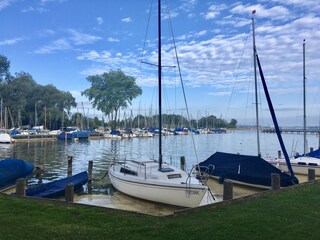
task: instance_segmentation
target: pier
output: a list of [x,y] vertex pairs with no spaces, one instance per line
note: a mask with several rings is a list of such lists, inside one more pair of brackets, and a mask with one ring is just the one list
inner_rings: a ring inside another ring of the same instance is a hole
[[[304,129],[302,128],[286,127],[282,127],[284,128],[280,128],[280,132],[283,133],[289,133],[296,134],[304,133]],[[307,128],[306,131],[309,134],[319,134],[320,132],[320,128]],[[266,127],[268,128],[262,128],[261,132],[262,131],[264,133],[276,133],[276,132],[275,128],[271,127]]]

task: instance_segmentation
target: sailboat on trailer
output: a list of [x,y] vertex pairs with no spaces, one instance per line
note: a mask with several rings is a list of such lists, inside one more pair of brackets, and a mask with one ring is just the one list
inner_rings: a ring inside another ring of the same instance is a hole
[[161,1],[158,0],[158,76],[159,132],[159,161],[129,161],[112,163],[109,168],[108,173],[111,182],[114,187],[121,192],[139,198],[151,201],[172,205],[184,207],[195,207],[216,202],[215,201],[209,188],[201,182],[193,175],[175,167],[165,163],[162,160],[162,137],[161,86],[161,72],[162,68],[161,61]]
[[[251,156],[239,154],[217,152],[201,163],[197,167],[200,172],[204,172],[215,178],[219,178],[220,183],[227,179],[238,184],[267,189],[271,189],[271,174],[275,173],[280,175],[280,187],[286,187],[298,183],[298,179],[295,177],[290,164],[289,158],[284,145],[273,107],[266,84],[259,59],[256,49],[255,40],[254,18],[252,16],[253,42],[254,74],[255,78],[255,89],[256,111],[257,141],[258,156]],[[261,157],[259,135],[259,125],[257,85],[257,63],[258,65],[259,71],[269,108],[281,148],[285,156],[285,161],[290,172],[290,176],[269,163]],[[251,13],[255,14],[255,10]]]

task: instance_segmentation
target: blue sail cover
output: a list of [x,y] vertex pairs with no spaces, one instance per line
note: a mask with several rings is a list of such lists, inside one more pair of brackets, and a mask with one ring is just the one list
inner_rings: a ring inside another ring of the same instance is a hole
[[13,158],[8,158],[6,159],[0,160],[0,189],[3,188],[16,184],[17,179],[21,178],[25,178],[33,172],[34,166],[33,164],[29,162],[25,162],[24,160]]
[[228,179],[254,185],[260,185],[268,187],[271,186],[271,174],[276,173],[280,175],[280,187],[286,187],[292,185],[299,183],[298,182],[297,178],[293,178],[287,174],[283,172],[260,157],[258,156],[252,156],[227,153],[217,152],[201,163],[199,163],[201,173],[207,170],[209,175],[215,176],[221,179]]
[[[319,149],[313,151],[306,154],[306,156],[311,157],[317,158],[320,159],[320,148],[317,148]],[[296,158],[304,156],[304,154],[298,154],[294,157]]]
[[38,197],[49,198],[59,197],[64,195],[65,193],[65,189],[66,185],[70,184],[74,184],[74,191],[77,191],[81,189],[83,185],[87,183],[88,181],[88,173],[85,171],[78,174],[65,178],[42,184],[29,188],[26,191],[26,196]]

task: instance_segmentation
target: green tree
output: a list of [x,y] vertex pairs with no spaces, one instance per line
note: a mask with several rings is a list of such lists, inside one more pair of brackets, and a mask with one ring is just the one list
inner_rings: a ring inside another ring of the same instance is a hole
[[237,123],[238,123],[236,119],[231,119],[230,124],[229,122],[229,127],[232,128],[236,128],[237,127]]
[[0,82],[4,80],[9,78],[10,74],[9,69],[10,71],[10,61],[7,59],[8,58],[2,55],[0,55]]
[[83,91],[82,95],[86,95],[93,106],[102,112],[107,115],[111,114],[112,123],[111,128],[114,129],[116,128],[117,119],[117,115],[120,108],[124,109],[131,105],[133,99],[142,94],[142,89],[136,85],[135,78],[130,76],[125,75],[121,70],[114,71],[112,70],[109,72],[107,72],[100,75],[95,75],[87,77],[87,80],[91,83],[91,87]]
[[[52,85],[43,86],[36,83],[30,74],[24,72],[20,72],[5,81],[0,82],[0,96],[3,100],[3,108],[9,108],[14,124],[15,125],[10,127],[15,127],[23,125],[35,125],[39,124],[44,125],[45,122],[46,128],[60,128],[62,123],[62,115],[67,116],[72,107],[76,107],[75,99],[70,92],[61,91]],[[66,110],[66,115],[61,113]],[[37,122],[35,122],[35,118],[37,118]]]

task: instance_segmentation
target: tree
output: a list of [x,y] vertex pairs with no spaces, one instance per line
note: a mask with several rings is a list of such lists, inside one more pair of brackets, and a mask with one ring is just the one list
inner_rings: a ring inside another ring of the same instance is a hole
[[[11,115],[16,126],[41,124],[47,121],[45,126],[50,127],[57,128],[61,127],[61,121],[62,111],[66,111],[70,113],[71,108],[76,106],[75,100],[71,93],[58,90],[57,88],[52,85],[43,86],[36,83],[30,74],[24,72],[20,72],[5,81],[0,82],[0,96],[3,100],[3,108],[7,108],[10,109]],[[38,121],[36,123],[36,117]]]
[[111,114],[112,123],[111,128],[114,129],[116,128],[117,117],[118,111],[120,108],[124,109],[131,105],[133,99],[142,94],[142,89],[136,85],[135,78],[130,76],[125,75],[121,70],[114,71],[112,70],[109,72],[107,72],[100,75],[93,75],[86,78],[91,84],[91,88],[84,90],[81,94],[89,98],[89,100],[93,106],[102,112],[107,115]]
[[232,128],[236,128],[237,127],[237,123],[238,123],[236,119],[231,119],[230,124],[229,122],[229,127]]
[[7,59],[8,58],[2,55],[0,55],[0,82],[4,80],[9,78],[10,75],[9,71],[10,67],[10,61]]

